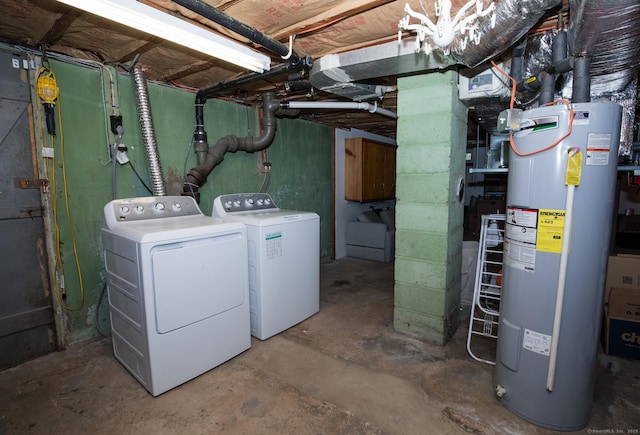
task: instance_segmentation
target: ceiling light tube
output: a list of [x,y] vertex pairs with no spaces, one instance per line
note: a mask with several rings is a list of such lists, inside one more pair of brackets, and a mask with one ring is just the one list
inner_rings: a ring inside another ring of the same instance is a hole
[[261,73],[270,69],[270,58],[237,42],[187,22],[181,19],[134,0],[57,0],[60,2],[158,37],[206,54],[255,72]]

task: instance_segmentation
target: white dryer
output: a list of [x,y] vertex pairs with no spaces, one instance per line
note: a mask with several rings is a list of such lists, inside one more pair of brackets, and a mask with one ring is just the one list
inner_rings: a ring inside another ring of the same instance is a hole
[[227,361],[250,347],[246,228],[244,224],[237,222],[226,222],[203,215],[193,198],[182,196],[163,196],[114,200],[105,205],[102,236],[115,358],[155,397]]
[[319,217],[316,213],[279,209],[268,193],[244,193],[218,196],[214,201],[212,215],[229,221],[242,222],[247,226],[248,258],[251,322],[251,334],[259,339],[264,340],[289,328],[319,312]]

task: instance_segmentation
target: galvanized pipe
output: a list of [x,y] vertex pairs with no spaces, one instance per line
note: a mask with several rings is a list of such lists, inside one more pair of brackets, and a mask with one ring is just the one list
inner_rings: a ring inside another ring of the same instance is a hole
[[148,94],[146,78],[141,68],[135,66],[132,71],[134,80],[134,86],[140,124],[150,177],[152,185],[152,191],[154,196],[165,196],[167,195],[163,178],[162,177],[162,170],[153,125],[151,108]]

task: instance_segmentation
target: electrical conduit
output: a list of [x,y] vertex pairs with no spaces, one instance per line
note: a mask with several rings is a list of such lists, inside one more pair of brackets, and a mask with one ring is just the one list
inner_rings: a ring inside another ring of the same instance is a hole
[[279,104],[284,109],[346,109],[344,110],[353,109],[367,110],[371,113],[376,113],[395,119],[399,116],[394,112],[390,110],[378,107],[376,101],[373,104],[365,102],[326,102],[300,101],[302,102],[294,101],[286,101]]
[[549,392],[553,391],[554,385],[560,332],[566,280],[572,225],[575,188],[580,182],[582,153],[579,147],[573,147],[568,150],[569,155],[566,179],[567,190],[567,194],[565,202],[565,218],[564,222],[558,280],[554,318],[551,340],[546,388]]

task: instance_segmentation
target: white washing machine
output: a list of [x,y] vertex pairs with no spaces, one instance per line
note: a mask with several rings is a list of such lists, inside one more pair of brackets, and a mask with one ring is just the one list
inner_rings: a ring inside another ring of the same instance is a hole
[[251,334],[259,339],[264,340],[287,329],[319,312],[319,216],[315,213],[279,209],[268,193],[244,193],[218,196],[214,201],[212,216],[243,223],[247,226],[249,281],[251,321]]
[[105,222],[102,234],[115,358],[155,397],[227,361],[250,347],[246,228],[244,224],[237,222],[226,222],[203,215],[193,198],[180,195],[113,200],[104,207]]

